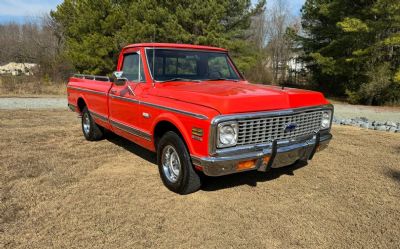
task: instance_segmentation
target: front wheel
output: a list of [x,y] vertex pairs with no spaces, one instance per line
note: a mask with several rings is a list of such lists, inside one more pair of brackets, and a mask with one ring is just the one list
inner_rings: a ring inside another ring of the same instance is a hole
[[201,186],[200,176],[197,174],[192,165],[186,146],[181,138],[174,132],[170,131],[165,134],[160,140],[157,149],[157,159],[160,176],[165,186],[172,191],[181,194],[188,194],[197,191]]

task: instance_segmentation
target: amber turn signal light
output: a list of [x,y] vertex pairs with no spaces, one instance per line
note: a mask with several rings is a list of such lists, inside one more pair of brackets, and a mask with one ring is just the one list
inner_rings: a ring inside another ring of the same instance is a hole
[[265,156],[263,159],[263,163],[265,164],[269,164],[268,163],[270,159],[270,156]]
[[249,161],[244,161],[237,164],[236,169],[237,171],[249,169],[254,168],[256,165],[256,160],[247,160]]

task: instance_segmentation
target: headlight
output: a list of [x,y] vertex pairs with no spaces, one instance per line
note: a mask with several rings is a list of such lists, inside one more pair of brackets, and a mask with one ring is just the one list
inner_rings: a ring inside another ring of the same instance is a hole
[[321,130],[327,129],[330,128],[332,115],[332,111],[330,110],[324,110],[322,114],[321,126]]
[[218,142],[217,147],[220,148],[235,146],[237,142],[238,136],[238,126],[237,122],[223,122],[225,123],[220,123],[218,126]]

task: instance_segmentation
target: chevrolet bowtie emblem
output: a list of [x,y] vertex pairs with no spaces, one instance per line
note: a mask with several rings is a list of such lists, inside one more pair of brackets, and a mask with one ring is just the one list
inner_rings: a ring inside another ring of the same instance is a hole
[[297,124],[295,123],[287,123],[289,124],[285,124],[284,129],[285,134],[287,132],[291,132],[295,130],[297,126]]

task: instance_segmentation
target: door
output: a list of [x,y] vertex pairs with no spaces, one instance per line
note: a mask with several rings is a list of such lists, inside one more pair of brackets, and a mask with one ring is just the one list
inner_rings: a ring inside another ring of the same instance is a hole
[[140,89],[139,85],[144,84],[145,80],[142,61],[139,48],[135,51],[131,51],[123,55],[123,62],[120,70],[123,72],[122,77],[127,79],[127,82],[123,85],[119,85],[113,84],[110,91],[109,105],[110,121],[114,132],[136,142],[141,138],[141,132],[137,129],[139,118],[139,106],[138,91],[134,91]]

